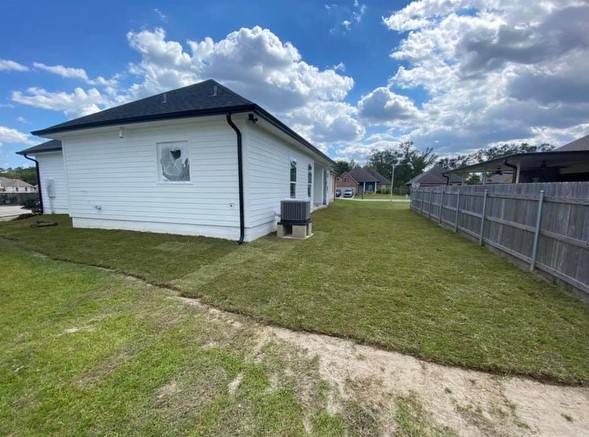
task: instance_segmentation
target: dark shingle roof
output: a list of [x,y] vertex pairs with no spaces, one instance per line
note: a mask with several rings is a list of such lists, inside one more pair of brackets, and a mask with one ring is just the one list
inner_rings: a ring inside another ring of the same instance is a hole
[[[411,185],[415,183],[426,184],[440,184],[438,185],[446,184],[448,181],[444,175],[444,174],[450,170],[441,167],[435,164],[432,168],[411,179],[411,180],[406,183],[406,185]],[[449,174],[449,183],[458,183],[462,180],[460,177],[454,174]]]
[[377,182],[377,179],[369,172],[365,169],[364,168],[356,167],[349,171],[349,173],[358,183],[369,182]]
[[380,184],[390,184],[390,180],[386,178],[375,169],[369,167],[365,167],[365,170],[369,172]]
[[229,109],[253,109],[254,103],[244,98],[213,80],[207,80],[202,82],[145,98],[72,120],[44,129],[32,132],[35,136],[77,129],[143,121],[157,120],[218,113],[224,113]]
[[8,178],[0,176],[0,185],[4,186],[5,187],[17,187],[31,188],[34,186],[20,179],[16,179]]
[[44,136],[60,132],[114,125],[161,120],[233,113],[254,112],[271,124],[321,156],[333,165],[334,161],[263,108],[211,79],[196,84],[162,93],[105,110],[43,129],[31,132],[35,135]]
[[62,149],[61,141],[57,140],[51,140],[31,147],[17,152],[16,153],[20,155],[31,154],[46,152],[53,151],[57,151]]
[[589,135],[586,135],[567,144],[554,150],[557,151],[589,151]]

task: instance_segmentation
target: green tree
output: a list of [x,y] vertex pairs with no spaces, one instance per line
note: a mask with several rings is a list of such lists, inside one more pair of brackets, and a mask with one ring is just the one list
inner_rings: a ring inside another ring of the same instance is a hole
[[32,185],[36,185],[37,183],[36,171],[35,167],[17,167],[15,168],[0,168],[0,176],[13,179],[19,179],[24,181]]
[[345,160],[337,160],[336,159],[334,168],[335,170],[336,176],[339,176],[344,173],[351,170],[351,165],[349,161]]
[[508,143],[486,148],[482,148],[478,151],[473,153],[471,156],[474,163],[481,162],[512,154],[524,153],[543,152],[553,150],[554,146],[545,143],[538,145],[531,145],[527,143],[513,144],[506,144]]
[[[505,144],[499,145],[480,149],[473,153],[464,155],[460,154],[453,157],[445,157],[438,160],[435,164],[447,169],[454,169],[487,161],[503,156],[522,153],[543,152],[553,150],[554,146],[545,143],[538,145],[531,145],[527,143],[513,144]],[[471,173],[464,181],[466,184],[475,185],[481,183],[481,177],[475,173]]]
[[472,164],[471,159],[471,155],[460,155],[460,154],[454,157],[447,157],[439,159],[436,164],[441,167],[445,169],[454,169],[462,167],[468,165]]
[[368,166],[374,168],[385,177],[391,179],[393,163],[395,166],[395,179],[394,186],[399,187],[404,185],[411,179],[424,171],[425,169],[436,161],[437,157],[433,152],[433,148],[427,148],[421,151],[414,146],[412,142],[405,142],[396,146],[392,146],[382,150],[372,152],[368,160]]

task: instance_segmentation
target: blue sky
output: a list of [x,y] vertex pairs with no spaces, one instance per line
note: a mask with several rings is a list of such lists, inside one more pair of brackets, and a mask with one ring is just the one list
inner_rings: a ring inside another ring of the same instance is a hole
[[[432,146],[443,156],[503,141],[561,142],[588,132],[589,98],[583,78],[566,82],[579,71],[586,71],[589,40],[582,34],[588,7],[573,0],[559,0],[529,9],[524,1],[491,0],[485,10],[475,0],[398,2],[346,1],[246,1],[187,2],[110,1],[92,2],[5,2],[0,22],[0,167],[27,164],[13,152],[41,141],[28,135],[30,131],[140,97],[212,77],[266,107],[336,158],[365,159],[370,151],[412,139],[418,147]],[[538,35],[551,35],[550,40],[539,40]]]

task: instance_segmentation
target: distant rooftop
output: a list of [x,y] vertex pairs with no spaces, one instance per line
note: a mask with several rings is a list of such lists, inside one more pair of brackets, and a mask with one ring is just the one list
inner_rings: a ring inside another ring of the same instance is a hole
[[585,162],[589,161],[589,134],[554,150],[545,152],[517,153],[498,157],[490,160],[448,171],[449,174],[456,174],[488,171],[497,172],[505,172],[512,173],[517,165],[523,171],[541,166],[548,167],[559,167],[572,165],[581,161]]
[[33,185],[19,179],[8,178],[0,176],[0,186],[4,187],[33,188]]
[[447,175],[449,179],[444,175],[450,170],[441,167],[435,164],[433,167],[408,181],[405,185],[410,185],[418,183],[424,185],[436,185],[445,184],[449,181],[449,183],[460,183],[462,179],[456,175]]
[[582,137],[560,147],[554,150],[557,151],[589,151],[589,135],[585,135],[587,136]]

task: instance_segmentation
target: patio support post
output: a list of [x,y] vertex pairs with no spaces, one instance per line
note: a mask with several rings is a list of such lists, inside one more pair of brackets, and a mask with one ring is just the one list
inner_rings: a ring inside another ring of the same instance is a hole
[[479,245],[481,246],[483,245],[484,235],[484,226],[485,222],[486,206],[487,202],[488,190],[484,190],[483,201],[482,209],[481,222],[479,241]]
[[454,232],[457,232],[458,230],[459,217],[460,207],[460,189],[458,186],[456,197],[457,195],[456,210],[455,221],[454,228]]
[[535,228],[531,260],[530,265],[530,271],[533,271],[535,267],[537,255],[538,246],[542,215],[544,194],[544,190],[541,190],[539,194],[537,214],[536,224]]

